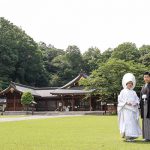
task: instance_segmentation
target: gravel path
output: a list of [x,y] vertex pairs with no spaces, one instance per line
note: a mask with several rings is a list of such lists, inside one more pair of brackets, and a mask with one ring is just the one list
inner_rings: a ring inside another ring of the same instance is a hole
[[0,118],[0,122],[6,122],[19,121],[27,120],[40,119],[53,118],[69,117],[82,116],[84,115],[65,115],[51,116],[43,116],[37,115],[35,116],[30,116],[20,117],[16,118],[18,117],[12,118],[7,117],[9,118]]

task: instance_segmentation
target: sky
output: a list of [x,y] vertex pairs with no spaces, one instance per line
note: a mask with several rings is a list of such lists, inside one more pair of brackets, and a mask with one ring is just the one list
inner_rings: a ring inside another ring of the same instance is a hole
[[99,48],[102,52],[109,48],[115,48],[120,44],[124,42],[133,42],[139,47],[145,44],[150,44],[150,0],[0,0],[0,16],[10,21],[14,24],[20,27],[30,36],[37,42],[43,41],[47,44],[53,44],[56,48],[65,49],[70,45],[76,45],[80,48],[81,52],[85,52],[89,47],[95,47]]

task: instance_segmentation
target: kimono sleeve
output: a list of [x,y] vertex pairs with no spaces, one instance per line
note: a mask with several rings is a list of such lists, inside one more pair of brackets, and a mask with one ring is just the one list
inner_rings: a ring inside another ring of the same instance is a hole
[[119,95],[118,98],[118,106],[123,106],[127,103],[126,102],[124,90],[122,90]]

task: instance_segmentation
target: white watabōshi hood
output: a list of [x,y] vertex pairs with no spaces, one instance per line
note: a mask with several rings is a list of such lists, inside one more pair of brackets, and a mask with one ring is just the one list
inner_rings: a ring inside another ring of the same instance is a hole
[[123,76],[122,83],[123,88],[124,88],[128,87],[125,85],[130,81],[134,82],[133,83],[133,87],[132,88],[133,90],[136,84],[136,81],[135,76],[131,73],[127,73]]

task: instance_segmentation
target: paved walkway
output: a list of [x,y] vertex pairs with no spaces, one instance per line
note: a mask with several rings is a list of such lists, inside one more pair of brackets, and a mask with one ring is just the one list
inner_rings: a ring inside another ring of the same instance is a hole
[[53,118],[69,117],[82,116],[84,115],[65,115],[51,116],[45,116],[35,115],[37,116],[34,115],[32,116],[18,117],[10,118],[12,117],[8,118],[10,117],[6,118],[0,118],[0,122],[6,122],[19,121],[27,120],[40,119]]

